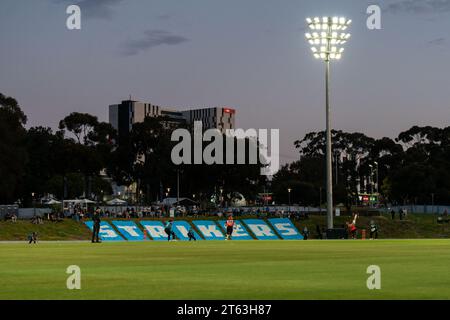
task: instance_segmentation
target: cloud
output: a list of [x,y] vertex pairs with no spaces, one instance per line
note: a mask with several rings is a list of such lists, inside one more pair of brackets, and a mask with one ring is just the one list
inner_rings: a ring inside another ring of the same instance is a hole
[[446,43],[446,39],[442,37],[440,38],[434,39],[430,41],[428,41],[428,44],[434,46],[441,46],[445,44]]
[[188,41],[190,40],[180,35],[175,35],[167,31],[161,30],[146,30],[142,39],[136,40],[128,40],[122,44],[122,51],[123,55],[127,56],[131,56],[158,46],[165,45],[177,45]]
[[157,18],[159,20],[166,21],[171,19],[173,17],[169,14],[160,14],[162,15],[158,15]]
[[398,2],[391,4],[384,8],[384,11],[396,14],[400,13],[421,14],[426,14],[441,13],[450,12],[450,0],[403,0]]
[[70,5],[74,4],[79,6],[84,17],[96,19],[111,19],[113,15],[114,11],[113,12],[113,7],[124,1],[122,0],[56,0],[56,2],[63,3]]

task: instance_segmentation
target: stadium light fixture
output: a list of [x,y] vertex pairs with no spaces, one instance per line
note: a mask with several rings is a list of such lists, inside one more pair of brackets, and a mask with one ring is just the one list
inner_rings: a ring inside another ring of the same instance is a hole
[[346,32],[353,20],[342,17],[315,17],[306,19],[310,32],[305,34],[306,38],[311,46],[311,50],[315,58],[322,60],[326,63],[326,125],[326,147],[327,203],[327,223],[328,229],[333,229],[333,211],[332,170],[332,154],[331,125],[330,106],[329,91],[330,69],[330,62],[333,60],[341,60],[344,50],[344,45],[349,39],[351,35]]

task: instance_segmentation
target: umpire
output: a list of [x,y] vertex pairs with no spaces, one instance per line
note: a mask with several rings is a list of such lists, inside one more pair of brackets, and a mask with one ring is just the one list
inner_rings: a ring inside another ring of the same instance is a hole
[[99,239],[100,224],[101,224],[100,214],[99,210],[96,210],[92,218],[93,222],[93,228],[92,243],[100,243],[101,241]]

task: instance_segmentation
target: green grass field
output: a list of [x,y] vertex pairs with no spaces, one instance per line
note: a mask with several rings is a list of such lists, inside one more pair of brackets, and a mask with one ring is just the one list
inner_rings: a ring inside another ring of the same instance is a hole
[[[0,299],[450,299],[450,240],[393,240],[357,241],[283,241],[179,242],[112,243],[94,244],[83,242],[43,242],[36,245],[28,245],[24,243],[0,243]],[[369,291],[366,286],[367,275],[366,270],[369,265],[380,265],[382,284],[381,290]],[[81,269],[81,290],[67,290],[66,285],[66,268],[70,265],[78,265]]]

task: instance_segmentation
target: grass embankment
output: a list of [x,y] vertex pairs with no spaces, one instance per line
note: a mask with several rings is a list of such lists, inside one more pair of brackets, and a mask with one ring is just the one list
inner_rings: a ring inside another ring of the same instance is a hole
[[[431,239],[450,238],[450,224],[437,224],[437,216],[426,214],[409,214],[405,220],[400,221],[397,216],[395,220],[386,215],[378,217],[359,217],[357,225],[360,230],[359,235],[360,238],[362,229],[369,229],[370,220],[375,220],[379,227],[379,239],[405,239],[426,238]],[[90,232],[86,226],[82,223],[78,223],[69,219],[59,222],[52,222],[46,221],[41,225],[35,225],[28,221],[19,220],[16,224],[9,221],[0,221],[0,241],[10,240],[17,241],[26,240],[28,234],[34,231],[38,232],[40,240],[88,240],[90,237]],[[311,240],[316,238],[316,225],[322,227],[326,226],[326,220],[325,216],[310,216],[308,220],[294,221],[298,229],[302,231],[305,225],[309,228]],[[335,224],[336,228],[342,226],[352,218],[348,217],[335,217]],[[178,218],[182,220],[192,221],[192,218]],[[217,218],[198,218],[201,219],[213,219],[217,220]],[[104,219],[107,221],[112,219]],[[143,227],[138,224],[141,229]]]
[[[369,237],[369,225],[371,220],[375,221],[379,228],[379,239],[431,239],[450,238],[450,224],[437,224],[437,215],[425,214],[408,214],[407,218],[401,221],[397,214],[394,221],[390,215],[384,215],[377,217],[366,217],[362,216],[358,218],[357,223],[359,238],[361,235],[362,228],[367,230],[367,237]],[[316,232],[316,224],[322,227],[326,226],[326,218],[323,216],[310,216],[309,219],[295,223],[301,232],[306,223],[312,237],[315,238]],[[334,221],[335,227],[343,227],[347,221],[351,221],[351,217],[335,217]]]
[[26,240],[28,235],[33,232],[37,232],[40,240],[85,240],[90,238],[90,230],[83,224],[70,219],[66,219],[60,222],[56,222],[44,221],[44,223],[38,225],[32,224],[30,220],[19,220],[15,223],[8,221],[0,221],[0,241],[17,241]]

